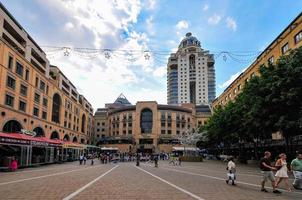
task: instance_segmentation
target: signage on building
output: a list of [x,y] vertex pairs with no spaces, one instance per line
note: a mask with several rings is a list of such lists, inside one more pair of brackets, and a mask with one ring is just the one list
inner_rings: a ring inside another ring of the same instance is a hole
[[21,129],[21,133],[24,134],[29,135],[34,137],[35,135],[36,137],[36,132],[24,129]]

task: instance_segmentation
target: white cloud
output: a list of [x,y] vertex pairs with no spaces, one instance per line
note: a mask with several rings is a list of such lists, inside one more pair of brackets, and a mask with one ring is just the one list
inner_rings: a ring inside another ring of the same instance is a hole
[[157,68],[153,71],[153,75],[156,77],[165,77],[167,72],[167,67],[166,66],[162,66]]
[[224,84],[219,85],[219,88],[223,89],[224,88],[228,87],[239,75],[247,69],[248,68],[244,68],[244,69],[240,71],[235,74],[231,75],[231,76],[228,80],[223,83]]
[[154,25],[153,20],[153,16],[151,16],[146,19],[147,30],[150,35],[155,35]]
[[64,27],[66,30],[70,30],[74,28],[74,26],[72,22],[67,22]]
[[226,21],[227,27],[233,30],[234,31],[238,30],[237,29],[237,25],[236,21],[232,18],[231,17],[227,17]]
[[209,9],[209,5],[207,4],[206,3],[203,7],[203,11],[207,11]]
[[189,23],[185,20],[182,20],[177,23],[176,27],[178,30],[187,29],[189,27]]
[[221,16],[216,14],[212,15],[212,16],[208,18],[208,24],[213,25],[215,25],[219,23],[221,19]]
[[151,10],[155,9],[157,4],[157,1],[155,0],[148,0],[144,3],[146,4],[146,9]]
[[[164,102],[166,98],[166,89],[163,96],[163,88],[153,89],[152,92],[146,89],[142,91],[131,89],[143,85],[144,81],[155,82],[160,82],[159,78],[163,73],[161,68],[154,68],[155,64],[152,55],[149,60],[145,59],[145,50],[149,49],[148,46],[149,39],[147,33],[137,32],[133,30],[133,26],[137,21],[138,16],[141,11],[141,3],[137,0],[112,1],[110,0],[105,1],[94,0],[89,2],[80,0],[70,1],[53,0],[45,2],[40,0],[41,5],[45,7],[45,3],[48,4],[46,8],[55,20],[60,14],[60,22],[65,30],[72,30],[73,34],[61,32],[58,32],[58,37],[56,45],[86,46],[93,48],[109,48],[118,50],[129,49],[139,50],[130,55],[123,51],[113,52],[110,59],[106,59],[102,53],[96,53],[95,58],[91,58],[85,59],[83,55],[79,55],[72,51],[69,57],[63,56],[62,53],[49,58],[51,63],[58,66],[63,72],[79,89],[92,104],[94,108],[103,107],[105,103],[114,101],[116,97],[119,93],[124,92],[126,96],[132,96],[136,102],[142,97],[148,97],[149,100],[157,100],[160,102]],[[146,22],[149,26],[149,32],[153,32],[153,17],[151,16]],[[45,37],[43,43],[48,45],[49,37]],[[64,39],[69,42],[64,44]],[[53,10],[58,11],[53,14]],[[155,94],[150,96],[151,93]]]
[[138,101],[157,101],[157,103],[162,104],[167,104],[167,100],[166,98],[167,94],[166,87],[163,87],[159,90],[155,90],[148,88],[141,88],[137,91],[130,91],[129,93],[125,94],[129,101],[133,104],[134,104]]

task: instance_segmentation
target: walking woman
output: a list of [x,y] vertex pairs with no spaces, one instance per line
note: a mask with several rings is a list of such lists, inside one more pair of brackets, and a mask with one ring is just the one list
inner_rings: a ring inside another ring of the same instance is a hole
[[276,184],[276,189],[280,183],[281,183],[283,179],[287,190],[290,191],[291,191],[291,189],[289,185],[288,178],[288,171],[286,159],[286,154],[283,153],[279,155],[279,159],[277,161],[275,165],[278,170],[275,175],[277,179]]

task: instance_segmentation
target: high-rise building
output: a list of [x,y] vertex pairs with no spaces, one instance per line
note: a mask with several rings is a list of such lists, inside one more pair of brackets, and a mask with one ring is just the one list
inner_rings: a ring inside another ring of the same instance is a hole
[[176,53],[172,53],[169,58],[167,68],[167,88],[168,104],[173,104],[192,103],[198,105],[206,104],[210,104],[215,98],[215,79],[214,58],[213,54],[209,54],[209,51],[202,49],[201,46],[200,41],[190,33],[187,33],[185,37],[181,42]]

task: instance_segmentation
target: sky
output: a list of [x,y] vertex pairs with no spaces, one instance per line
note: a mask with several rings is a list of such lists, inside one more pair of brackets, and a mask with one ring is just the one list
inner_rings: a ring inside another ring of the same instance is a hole
[[[0,0],[4,5],[47,54],[51,64],[58,66],[69,79],[92,105],[95,110],[115,100],[122,92],[133,105],[138,101],[154,100],[162,104],[167,104],[167,94],[166,65],[169,54],[176,51],[179,44],[187,32],[190,32],[200,40],[202,48],[214,54],[216,74],[216,95],[218,96],[242,71],[248,67],[256,56],[281,33],[286,26],[301,12],[302,1],[260,0],[241,1],[235,0],[211,0],[207,1],[199,0],[86,0]],[[68,47],[68,50],[59,50],[52,47]],[[76,48],[88,48],[87,49],[73,50]]]

